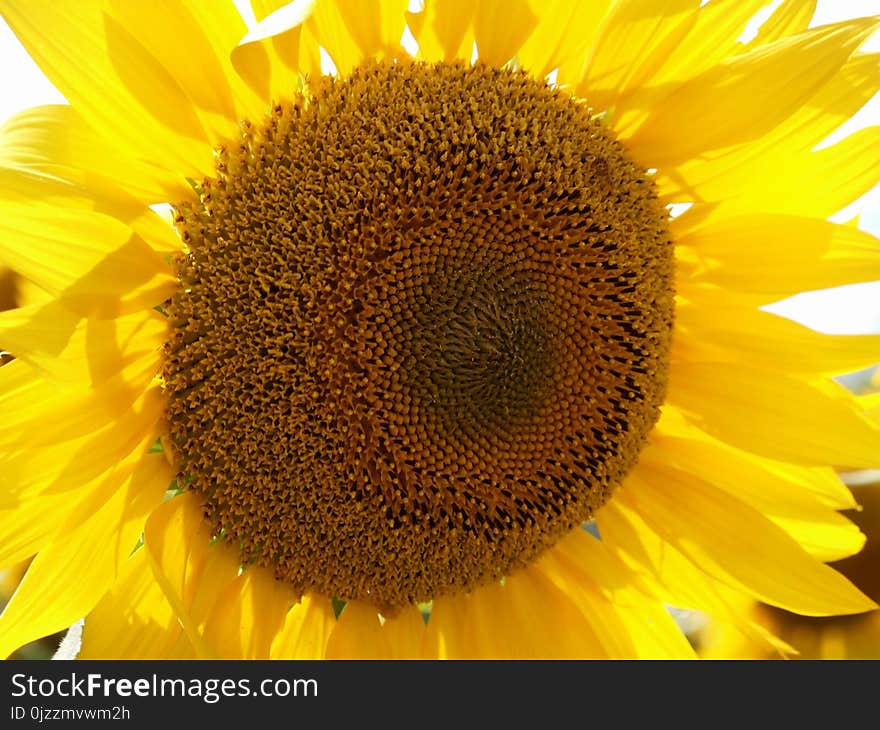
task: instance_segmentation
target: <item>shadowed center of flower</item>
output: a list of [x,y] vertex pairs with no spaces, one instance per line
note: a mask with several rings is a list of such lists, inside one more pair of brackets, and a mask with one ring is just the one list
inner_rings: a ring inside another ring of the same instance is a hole
[[180,471],[205,500],[207,515],[250,561],[266,566],[299,590],[372,602],[384,610],[489,583],[528,563],[603,504],[637,458],[663,400],[672,317],[672,252],[663,211],[648,181],[585,105],[523,74],[481,65],[365,64],[343,80],[320,79],[306,94],[276,108],[261,125],[245,124],[240,146],[219,153],[216,177],[204,181],[199,202],[179,205],[177,223],[189,251],[179,262],[180,290],[169,306],[172,325],[164,366],[169,427]]

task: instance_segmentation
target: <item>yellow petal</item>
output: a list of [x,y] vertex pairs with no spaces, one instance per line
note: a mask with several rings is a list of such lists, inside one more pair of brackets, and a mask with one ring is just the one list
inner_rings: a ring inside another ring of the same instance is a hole
[[580,529],[575,529],[537,562],[536,567],[573,600],[590,623],[608,656],[612,658],[682,659],[693,658],[694,654],[686,638],[660,600],[640,589],[638,579],[597,540]]
[[[859,403],[863,411],[871,418],[879,423],[880,423],[880,392],[864,395],[859,397]],[[875,373],[875,378],[877,377]]]
[[271,646],[271,659],[325,659],[327,644],[336,622],[331,600],[321,596],[309,594],[302,597],[301,601],[289,610],[282,628],[276,636]]
[[830,26],[825,26],[760,47],[719,64],[684,83],[652,109],[651,114],[627,141],[628,147],[642,164],[655,168],[672,167],[715,150],[757,139],[782,123],[813,96],[821,86],[838,73],[851,54],[872,31],[877,21],[867,19],[860,19]]
[[830,287],[880,278],[880,241],[870,234],[853,227],[807,217],[766,214],[757,214],[709,222],[677,240],[680,269],[684,275],[679,277],[677,288],[682,295],[698,300],[700,284],[710,284],[728,291],[744,291],[763,295],[767,300],[778,299],[806,290]]
[[74,490],[108,472],[132,453],[141,453],[158,438],[159,424],[164,405],[164,396],[156,386],[148,390],[117,419],[82,437],[38,448],[27,448],[26,442],[4,452],[4,469],[9,483],[1,497],[6,508],[13,501],[32,497],[37,494],[47,495]]
[[[90,72],[100,61],[105,64],[109,80],[121,88],[89,88],[81,70],[70,67],[71,57],[81,50],[60,42],[57,47],[41,48],[47,61],[73,90],[66,94],[80,112],[83,99],[107,95],[120,106],[126,106],[121,96],[127,93],[173,135],[179,131],[209,141],[208,150],[194,150],[188,155],[209,153],[211,144],[223,139],[237,139],[240,118],[260,119],[264,112],[263,103],[235,73],[229,60],[229,52],[247,29],[233,2],[222,0],[210,4],[186,1],[180,2],[129,3],[122,0],[79,3],[77,19],[83,26],[81,33],[103,53],[99,59],[90,58]],[[28,7],[26,22],[40,18],[41,7]],[[163,100],[152,95],[162,89],[177,95]],[[149,161],[155,156],[140,149],[140,160]],[[169,107],[177,102],[177,109],[171,110],[160,107],[163,101]],[[87,121],[96,129],[105,129],[94,124],[87,111]],[[180,129],[173,125],[178,120],[189,125]],[[187,43],[178,42],[184,36]]]
[[404,658],[411,659],[420,657],[425,633],[425,624],[418,609],[413,606],[405,607],[395,618],[381,619],[375,607],[356,601],[347,603],[333,629],[326,647],[326,654],[328,659],[375,659]]
[[809,465],[834,465],[860,468],[876,466],[880,452],[880,430],[866,418],[847,391],[834,383],[808,383],[786,375],[741,364],[733,367],[720,363],[696,363],[676,362],[671,369],[668,400],[686,412],[691,420],[710,434],[737,447],[771,458]]
[[757,45],[771,42],[792,34],[806,30],[815,12],[816,6],[816,0],[784,0],[781,4],[773,13],[767,21],[760,26],[756,37],[749,45]]
[[757,38],[749,44],[743,43],[740,38],[746,30],[747,25],[759,11],[767,6],[767,0],[715,0],[701,4],[697,20],[691,32],[672,52],[655,78],[656,82],[680,81],[699,74],[727,58],[747,50],[748,45],[761,45]]
[[175,614],[155,580],[151,571],[146,551],[140,548],[126,561],[119,579],[86,618],[79,659],[195,659],[196,655]]
[[383,631],[385,632],[390,650],[390,657],[394,659],[409,659],[422,658],[427,637],[427,630],[425,621],[420,610],[414,606],[409,606],[402,609],[395,616],[386,618],[383,624]]
[[686,472],[746,503],[763,514],[784,530],[814,557],[824,562],[842,559],[858,552],[864,546],[865,538],[857,526],[818,500],[812,492],[764,467],[761,459],[733,449],[712,439],[682,438],[666,436],[661,433],[652,437],[652,443],[639,455],[642,478],[660,483],[674,482],[679,472]]
[[521,570],[508,577],[504,584],[480,587],[473,594],[444,597],[435,599],[429,621],[426,656],[456,659],[473,658],[517,659],[526,658],[599,658],[608,656],[594,629],[572,600],[560,590],[540,571],[532,567]]
[[[18,203],[45,204],[68,208],[96,209],[96,198],[81,186],[54,174],[48,169],[42,169],[42,165],[50,164],[48,158],[35,146],[30,148],[1,145],[2,153],[11,155],[10,166],[0,166],[0,201]],[[36,170],[27,169],[30,162],[38,165]],[[15,116],[13,120],[27,117]]]
[[663,0],[659,2],[646,2],[642,0],[618,0],[605,18],[594,47],[589,55],[581,82],[577,87],[577,93],[597,110],[609,110],[614,108],[618,98],[631,90],[640,88],[658,69],[671,52],[686,36],[696,21],[699,7],[698,0]]
[[250,0],[250,5],[255,18],[259,22],[269,15],[283,7],[293,5],[299,4],[295,2],[288,2],[288,0]]
[[[880,335],[828,335],[820,333],[778,315],[752,308],[734,306],[727,309],[696,303],[693,307],[686,304],[676,308],[676,336],[673,340],[673,358],[689,361],[727,361],[735,363],[740,361],[780,371],[835,375],[862,369],[880,362]],[[736,300],[736,294],[730,294],[731,303]]]
[[767,139],[761,141],[762,150],[780,149],[807,152],[811,150],[865,105],[875,93],[880,75],[880,54],[858,52],[851,56],[836,75],[817,92],[803,108],[798,111]]
[[764,468],[775,473],[782,478],[795,482],[808,491],[821,503],[836,510],[851,509],[856,509],[858,506],[852,493],[842,481],[835,470],[830,467],[804,467],[793,464],[761,458],[761,463]]
[[[110,21],[118,22],[118,33],[129,45],[139,45],[148,50],[151,59],[172,78],[196,113],[211,142],[238,138],[238,120],[253,113],[262,114],[262,105],[245,84],[235,84],[238,79],[228,60],[229,52],[246,31],[245,24],[231,0],[215,0],[209,9],[203,2],[185,0],[173,2],[166,0],[150,3],[134,3],[123,0],[108,0],[105,11],[105,23],[109,53],[114,53],[113,40],[117,31]],[[132,87],[139,79],[128,77],[124,69],[118,69],[119,76]]]
[[147,389],[155,376],[157,365],[155,357],[146,357],[95,388],[63,388],[54,382],[40,377],[20,361],[13,361],[3,367],[11,369],[0,377],[5,390],[0,397],[0,408],[9,415],[4,418],[4,429],[0,434],[0,449],[6,451],[27,450],[49,446],[84,437],[101,429],[125,416]]
[[108,197],[121,190],[146,204],[168,201],[182,201],[192,196],[192,190],[183,175],[177,175],[154,165],[150,159],[136,159],[121,153],[107,154],[106,139],[87,125],[71,105],[48,105],[30,108],[11,117],[0,130],[0,165],[7,167],[50,175],[82,184],[99,191]]
[[201,634],[207,618],[222,599],[229,600],[226,590],[238,575],[240,562],[232,549],[222,541],[212,542],[212,530],[203,515],[199,497],[192,492],[184,492],[163,504],[153,512],[147,522],[144,533],[144,543],[155,578],[179,620],[187,636],[200,657],[215,657],[216,653]]
[[704,178],[717,175],[721,166],[726,162],[735,164],[758,163],[763,156],[770,156],[777,160],[783,160],[796,154],[805,154],[810,152],[840,126],[854,115],[876,92],[880,67],[880,56],[858,52],[849,57],[838,73],[821,86],[803,107],[799,109],[780,126],[758,141],[738,149],[737,153],[720,158],[717,165],[707,164],[703,173]]
[[[206,63],[205,58],[210,58],[211,70],[202,70],[203,75],[212,77],[224,90],[227,83],[234,105],[234,115],[224,123],[232,122],[227,131],[233,140],[238,137],[237,122],[241,119],[260,120],[265,113],[265,100],[251,90],[245,80],[238,76],[232,63],[231,52],[247,31],[247,27],[235,0],[223,0],[219,2],[205,3],[197,0],[168,3],[174,16],[185,18],[189,55],[180,60],[185,65],[190,65],[196,57],[202,64]],[[189,33],[194,25],[201,36],[198,43],[204,44],[199,50],[189,43],[193,36]],[[165,14],[165,29],[166,36],[169,16]],[[164,32],[160,24],[155,33]],[[194,89],[195,93],[206,93],[201,89]],[[126,6],[125,0],[114,0]],[[182,27],[178,25],[176,30],[181,31]],[[205,57],[200,55],[204,49]]]
[[[71,509],[76,505],[70,493],[59,493],[18,501],[15,507],[0,509],[0,566],[10,566],[30,558],[47,545]],[[82,489],[90,489],[91,484],[85,484]]]
[[645,526],[619,497],[619,492],[615,492],[613,499],[602,507],[595,518],[604,545],[634,571],[653,588],[661,591],[661,596],[671,605],[681,608],[702,610],[712,615],[721,615],[727,610],[717,593],[711,579],[694,566],[687,558]]
[[[174,476],[174,471],[163,454],[146,452],[139,448],[119,464],[108,479],[97,488],[88,491],[66,518],[59,530],[59,548],[64,549],[67,536],[91,530],[103,534],[102,554],[100,560],[96,557],[89,572],[95,575],[102,569],[114,580],[140,538],[148,515],[160,504]],[[151,438],[142,441],[143,448],[151,445]]]
[[33,204],[1,203],[0,208],[0,261],[61,300],[70,308],[86,314],[96,311],[119,313],[124,308],[120,302],[127,299],[129,308],[149,308],[164,301],[175,291],[176,281],[168,264],[126,225],[111,216],[76,208],[58,208]]
[[317,4],[307,22],[318,42],[326,49],[333,61],[339,74],[346,75],[364,59],[380,56],[397,57],[401,55],[400,42],[406,22],[405,14],[409,0],[358,0],[354,3],[347,0],[326,0]]
[[555,69],[560,69],[556,83],[565,84],[578,81],[569,70],[580,72],[588,51],[597,36],[602,20],[611,4],[610,0],[597,0],[587,3],[576,0],[552,0],[530,3],[529,13],[538,16],[537,24],[515,53],[520,66],[538,78],[542,78]]
[[648,525],[640,516],[620,499],[618,493],[610,502],[606,503],[597,515],[597,522],[604,545],[652,587],[670,605],[682,608],[695,609],[726,621],[738,631],[753,640],[782,652],[789,651],[789,647],[741,612],[743,594],[725,586],[705,573]]
[[[678,85],[729,58],[785,34],[781,31],[786,25],[782,17],[789,18],[789,8],[780,7],[762,27],[769,30],[746,44],[739,40],[753,16],[767,5],[767,0],[714,0],[700,5],[695,21],[682,27],[687,34],[655,61],[653,71],[643,79],[640,85],[617,96],[612,126],[621,136],[628,137],[650,114],[652,108],[672,93]],[[777,31],[774,38],[770,38],[769,27],[772,20]],[[800,0],[793,3],[803,8],[806,4]],[[788,29],[794,31],[794,23]]]
[[843,576],[810,556],[782,530],[746,504],[688,475],[681,473],[660,483],[634,476],[620,492],[620,498],[636,510],[650,526],[703,570],[717,579],[772,605],[805,615],[826,615],[858,613],[877,607]]
[[162,454],[144,456],[132,466],[116,469],[99,491],[110,492],[103,503],[90,497],[70,513],[53,541],[36,556],[22,582],[0,618],[0,655],[5,656],[18,646],[67,627],[90,611],[116,579],[120,567],[134,548],[141,533],[145,516],[162,498],[171,477],[170,468]]
[[267,104],[289,97],[299,86],[304,75],[320,75],[320,56],[317,42],[305,26],[305,22],[313,11],[316,0],[300,0],[287,4],[274,1],[266,3],[258,3],[254,8],[259,23],[244,36],[231,55],[233,66],[242,77]]
[[[777,659],[782,658],[768,651],[768,647],[762,645],[749,639],[733,629],[728,622],[717,619],[713,619],[700,629],[698,637],[699,654],[701,658],[710,660],[715,659]],[[743,615],[747,615],[759,622],[762,617],[761,604],[750,597],[742,594],[739,608]]]
[[[833,215],[872,189],[877,181],[876,172],[880,159],[880,126],[872,126],[856,132],[831,146],[793,157],[763,160],[752,169],[758,176],[759,183],[750,187],[747,194],[732,197],[731,204],[719,212],[738,211],[753,206],[756,199],[770,201],[764,209],[780,213],[826,217]],[[768,169],[779,170],[779,176],[767,178],[761,177]]]
[[192,493],[186,492],[166,502],[151,514],[144,532],[144,540],[155,578],[178,617],[190,641],[201,657],[240,658],[268,658],[275,636],[281,629],[295,597],[289,587],[275,580],[271,572],[253,564],[242,572],[239,551],[221,539],[213,539],[211,524],[204,518],[200,497]]
[[845,517],[835,512],[813,510],[800,512],[789,510],[782,514],[767,513],[768,517],[789,535],[808,553],[814,558],[823,562],[832,562],[849,557],[859,552],[865,544],[866,537],[855,524]]
[[477,3],[472,0],[425,0],[423,10],[417,13],[407,13],[408,24],[419,46],[418,58],[429,61],[470,61],[474,42],[473,20]]
[[676,408],[667,404],[662,407],[661,417],[651,438],[652,442],[669,437],[675,438],[677,442],[685,440],[711,443],[759,465],[762,470],[772,475],[779,481],[789,484],[789,490],[805,490],[821,504],[834,510],[858,509],[858,505],[852,493],[832,468],[803,466],[758,456],[738,449],[712,438],[689,422]]
[[[12,150],[14,167],[0,167],[0,204],[31,205],[43,205],[68,210],[81,210],[109,216],[126,225],[155,250],[164,254],[180,252],[182,245],[170,219],[165,219],[117,186],[114,182],[99,183],[87,172],[57,165],[51,157],[52,149],[41,147],[41,143],[37,138],[29,148],[26,141]],[[98,186],[88,189],[80,184],[80,178]],[[41,109],[60,107],[43,107],[33,111],[37,112]]]
[[831,147],[813,152],[814,148],[851,117],[873,96],[877,88],[880,59],[877,54],[856,53],[849,58],[840,71],[819,89],[807,102],[781,125],[761,138],[719,153],[688,161],[669,171],[659,169],[656,178],[661,194],[667,202],[694,199],[713,203],[713,215],[727,215],[759,207],[764,210],[823,217],[835,212],[874,184],[878,147],[871,130],[864,130]]
[[210,612],[201,635],[217,657],[231,659],[270,659],[270,649],[276,636],[283,626],[288,611],[295,599],[292,589],[284,583],[275,579],[271,571],[257,566],[251,566],[230,582]]
[[345,607],[331,634],[327,647],[327,657],[333,659],[374,659],[389,658],[390,648],[383,633],[379,615],[376,608],[362,602],[350,602]]
[[477,3],[474,18],[474,30],[478,53],[480,60],[490,65],[499,67],[503,66],[515,56],[526,39],[530,37],[538,23],[538,16],[532,11],[529,0],[510,0],[504,3],[483,1]]
[[160,351],[167,333],[167,319],[152,310],[138,312],[115,319],[82,318],[57,302],[45,303],[0,313],[0,341],[5,349],[48,378],[65,385],[99,385],[142,359],[153,356],[158,366]]
[[112,15],[108,1],[86,0],[62,7],[50,0],[8,0],[3,6],[3,16],[38,65],[92,128],[103,131],[109,147],[117,147],[136,158],[152,159],[161,168],[198,179],[213,170],[212,142],[190,98],[171,72],[161,64],[145,45]]

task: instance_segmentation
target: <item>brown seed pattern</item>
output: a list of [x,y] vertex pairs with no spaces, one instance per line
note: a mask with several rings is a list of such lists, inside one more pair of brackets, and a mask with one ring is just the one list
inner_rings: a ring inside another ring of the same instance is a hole
[[479,586],[526,564],[568,530],[590,517],[634,463],[663,401],[673,310],[673,259],[665,215],[651,184],[585,105],[521,72],[455,64],[368,63],[341,80],[318,79],[305,94],[275,108],[260,125],[244,123],[240,145],[219,152],[216,177],[203,181],[200,204],[180,204],[176,222],[189,251],[178,262],[181,289],[168,306],[172,324],[164,367],[170,431],[182,476],[206,498],[206,513],[243,554],[300,590],[370,601],[384,610]]

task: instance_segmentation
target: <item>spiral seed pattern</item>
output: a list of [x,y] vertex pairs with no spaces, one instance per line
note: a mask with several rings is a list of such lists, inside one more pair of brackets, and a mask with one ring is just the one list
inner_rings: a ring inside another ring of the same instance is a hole
[[264,565],[299,590],[370,601],[384,611],[491,582],[526,564],[601,506],[637,459],[664,398],[673,312],[673,258],[666,217],[649,180],[585,104],[522,73],[477,65],[369,62],[342,79],[321,78],[259,123],[244,123],[239,145],[219,151],[215,176],[202,182],[199,202],[178,205],[176,223],[188,250],[177,262],[181,288],[167,307],[172,327],[164,364],[171,442],[182,478],[204,497],[207,515],[248,561]]

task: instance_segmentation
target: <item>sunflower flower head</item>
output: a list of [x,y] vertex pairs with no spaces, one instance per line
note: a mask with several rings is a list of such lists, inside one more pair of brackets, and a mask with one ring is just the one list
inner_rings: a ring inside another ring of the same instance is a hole
[[0,317],[2,399],[8,419],[0,442],[6,475],[0,566],[35,558],[0,620],[3,652],[84,619],[81,657],[685,657],[694,654],[666,608],[700,609],[776,651],[787,647],[740,608],[748,598],[810,616],[861,613],[876,605],[825,563],[859,552],[865,537],[839,511],[856,503],[833,469],[876,467],[880,433],[862,405],[829,377],[880,361],[878,337],[827,337],[763,310],[766,305],[800,291],[877,278],[880,247],[869,234],[826,220],[876,183],[878,134],[872,127],[823,148],[820,143],[877,91],[878,57],[858,50],[878,21],[862,19],[808,29],[813,3],[784,1],[747,43],[739,38],[764,1],[444,2],[255,1],[250,29],[231,2],[113,3],[0,0],[0,12],[70,105],[28,109],[0,131],[0,265],[23,292]]

